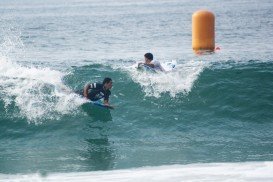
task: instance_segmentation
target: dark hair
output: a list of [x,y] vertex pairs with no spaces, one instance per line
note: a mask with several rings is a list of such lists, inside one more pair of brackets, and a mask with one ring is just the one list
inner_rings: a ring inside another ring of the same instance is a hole
[[153,54],[151,53],[147,53],[144,55],[147,59],[152,60],[153,60]]
[[106,77],[105,79],[104,77],[103,84],[104,85],[106,83],[108,83],[112,81],[112,79],[108,77]]

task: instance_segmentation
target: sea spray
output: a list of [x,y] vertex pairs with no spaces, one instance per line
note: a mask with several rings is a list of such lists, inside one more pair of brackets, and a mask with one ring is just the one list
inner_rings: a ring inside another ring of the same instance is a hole
[[[32,66],[30,67],[22,66],[16,63],[13,63],[5,58],[0,58],[0,80],[2,96],[1,95],[1,100],[3,100],[6,109],[12,106],[12,102],[19,110],[19,115],[16,117],[26,117],[29,122],[32,121],[38,123],[43,120],[52,120],[60,118],[60,116],[66,114],[70,114],[77,111],[78,106],[85,102],[85,101],[69,91],[70,89],[62,83],[62,79],[68,73],[63,73],[59,71],[54,70],[50,68],[41,68]],[[13,118],[18,114],[14,114]]]
[[198,78],[203,69],[209,66],[208,62],[189,60],[191,61],[179,61],[175,69],[170,72],[163,72],[153,73],[144,71],[140,71],[135,68],[131,66],[126,68],[131,77],[134,82],[140,84],[141,87],[146,96],[152,96],[158,98],[164,93],[169,93],[170,97],[175,97],[178,93],[182,93],[186,95],[190,92],[195,82]]

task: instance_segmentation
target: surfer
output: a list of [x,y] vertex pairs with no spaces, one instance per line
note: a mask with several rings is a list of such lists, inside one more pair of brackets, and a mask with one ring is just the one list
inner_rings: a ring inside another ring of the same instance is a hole
[[90,83],[86,84],[83,90],[83,91],[82,95],[88,99],[92,100],[90,101],[95,101],[99,100],[103,98],[104,100],[104,105],[109,106],[110,108],[109,99],[110,94],[111,96],[111,91],[112,85],[113,83],[111,78],[105,77],[102,83]]
[[153,54],[151,53],[146,53],[144,56],[144,62],[142,62],[138,63],[138,69],[141,65],[145,65],[150,67],[156,70],[159,70],[164,72],[165,71],[161,65],[159,61],[157,61],[153,60]]

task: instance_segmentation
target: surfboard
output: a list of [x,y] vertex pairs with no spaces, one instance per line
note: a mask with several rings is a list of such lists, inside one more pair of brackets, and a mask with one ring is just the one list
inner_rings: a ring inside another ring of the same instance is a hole
[[[103,102],[103,99],[96,101],[92,101],[88,99],[88,102],[84,103],[83,105],[95,106],[98,107],[106,109],[114,109],[114,107],[109,105],[105,105]],[[54,88],[60,92],[63,92],[69,94],[74,93],[82,97],[84,97],[83,94],[83,90],[79,90],[75,91],[70,90],[67,88],[63,86],[59,85],[58,85]]]
[[150,72],[156,73],[157,71],[153,68],[146,65],[139,65],[141,66],[137,67],[138,70]]
[[[97,100],[98,101],[93,101],[89,99],[86,99],[89,101],[83,104],[84,105],[94,106],[106,109],[114,109],[114,107],[109,105],[105,105],[103,102],[103,99]],[[85,97],[83,96],[83,92],[82,90],[78,90],[78,91],[73,92],[81,96],[81,97]]]
[[[177,62],[174,60],[170,62],[167,62],[161,63],[161,65],[164,70],[164,72],[169,72],[173,71],[176,68]],[[158,73],[162,71],[159,71],[161,70],[155,69],[146,65],[140,65],[139,68],[136,64],[136,67],[138,70],[150,72],[154,73]]]
[[112,106],[103,104],[103,102],[101,100],[95,101],[88,100],[88,102],[84,104],[89,105],[87,104],[92,105],[106,109],[114,109],[114,107]]

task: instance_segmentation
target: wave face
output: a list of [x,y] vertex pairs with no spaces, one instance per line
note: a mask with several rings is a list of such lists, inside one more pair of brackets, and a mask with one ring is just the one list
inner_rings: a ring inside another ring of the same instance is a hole
[[[233,1],[218,3],[207,1],[202,2],[204,7],[214,10],[217,18],[217,37],[221,50],[215,54],[198,56],[194,55],[190,47],[191,37],[191,13],[201,7],[193,2],[167,1],[163,0],[147,2],[143,1],[133,2],[121,0],[114,2],[94,1],[90,2],[69,0],[64,2],[47,0],[32,2],[0,2],[0,9],[3,13],[0,24],[0,173],[9,174],[61,173],[134,168],[146,166],[179,165],[201,163],[222,163],[265,162],[272,161],[273,95],[273,62],[272,49],[268,42],[272,42],[272,18],[271,2],[265,0],[260,2]],[[112,77],[114,86],[111,91],[110,102],[115,106],[115,110],[106,110],[88,105],[85,100],[73,92],[82,88],[87,82],[101,82],[104,77]],[[177,61],[177,66],[174,71],[166,73],[141,72],[132,66],[142,59],[145,52],[152,52],[160,62]]]
[[[272,160],[272,126],[272,90],[273,62],[261,63],[254,61],[244,64],[226,63],[222,65],[216,64],[205,66],[201,63],[182,63],[176,72],[164,74],[142,73],[127,67],[122,68],[115,68],[98,64],[76,67],[68,74],[49,69],[22,66],[2,61],[5,71],[1,71],[1,128],[2,146],[7,149],[1,153],[1,164],[8,163],[7,167],[3,168],[3,172],[12,172],[32,171],[37,168],[45,170],[70,171],[78,170],[83,171],[130,167],[137,167],[149,165],[183,164],[201,162],[226,162]],[[113,78],[114,84],[110,101],[115,105],[116,109],[109,111],[82,105],[86,101],[75,94],[65,91],[81,89],[85,83],[92,81],[101,81],[105,75]],[[28,164],[30,166],[14,168],[10,160],[25,161],[22,165]],[[13,69],[20,70],[20,74],[12,74]],[[39,161],[36,166],[32,166],[34,159]]]

